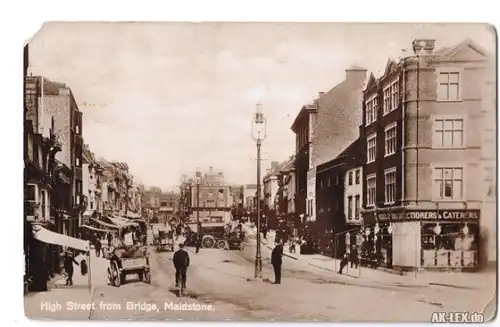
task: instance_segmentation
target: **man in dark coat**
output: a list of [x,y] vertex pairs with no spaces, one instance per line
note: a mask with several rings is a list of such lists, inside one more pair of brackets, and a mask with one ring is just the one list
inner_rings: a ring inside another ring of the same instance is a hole
[[351,247],[350,256],[350,267],[353,268],[358,269],[358,253],[356,245],[354,245]]
[[74,258],[72,252],[68,251],[66,251],[64,257],[64,269],[67,275],[66,285],[73,285],[73,283],[72,279],[74,271],[73,267],[73,263],[79,266],[79,264]]
[[175,275],[175,284],[177,288],[179,285],[179,277],[182,278],[182,287],[186,289],[187,273],[187,268],[189,267],[190,261],[189,255],[184,249],[184,245],[185,244],[181,243],[178,250],[174,253],[173,260],[174,266],[176,270]]
[[274,284],[280,284],[281,282],[281,268],[282,264],[283,246],[282,242],[279,242],[275,247],[272,252],[271,257],[271,263],[273,266],[275,276],[275,280]]
[[112,234],[109,232],[107,234],[108,247],[110,248],[111,247],[111,243],[113,238]]

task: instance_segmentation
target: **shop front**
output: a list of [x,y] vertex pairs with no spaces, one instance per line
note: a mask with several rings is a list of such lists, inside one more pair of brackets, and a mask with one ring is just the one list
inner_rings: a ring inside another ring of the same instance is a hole
[[405,269],[424,268],[428,269],[447,268],[455,268],[459,269],[474,268],[478,267],[479,229],[480,210],[404,210],[397,212],[382,212],[376,213],[376,225],[381,229],[386,226],[386,233],[391,235],[390,239],[392,256],[391,262],[394,267]]

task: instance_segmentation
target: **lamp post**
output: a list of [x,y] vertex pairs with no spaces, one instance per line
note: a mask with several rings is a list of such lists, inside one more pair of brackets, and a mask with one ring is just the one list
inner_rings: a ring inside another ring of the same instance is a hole
[[260,168],[261,160],[261,146],[262,142],[266,137],[266,121],[262,112],[261,104],[257,104],[256,111],[254,117],[252,121],[252,130],[251,134],[252,138],[256,141],[257,151],[257,205],[256,203],[257,211],[257,241],[255,263],[255,278],[262,278],[262,270],[261,247],[261,215],[260,210],[261,182],[260,184],[261,176]]

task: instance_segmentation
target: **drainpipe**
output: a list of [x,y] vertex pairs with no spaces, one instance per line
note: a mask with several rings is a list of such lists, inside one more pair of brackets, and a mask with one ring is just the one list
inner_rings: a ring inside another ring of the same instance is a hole
[[402,143],[401,147],[402,153],[401,179],[401,198],[403,202],[405,199],[405,172],[406,168],[405,155],[406,148],[405,139],[405,129],[406,97],[406,80],[405,59],[404,57],[401,64],[402,68],[402,82],[400,83],[402,86],[402,99],[401,103],[402,107]]
[[417,82],[416,89],[417,87],[416,103],[417,111],[416,118],[417,116],[416,129],[416,136],[417,134],[416,143],[416,204],[418,207],[419,193],[419,114],[420,110],[419,105],[420,85],[420,61],[419,54],[417,51],[416,55],[417,61]]

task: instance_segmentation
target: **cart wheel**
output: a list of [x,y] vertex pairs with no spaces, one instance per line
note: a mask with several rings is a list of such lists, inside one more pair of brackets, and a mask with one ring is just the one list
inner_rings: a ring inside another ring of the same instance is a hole
[[112,272],[113,282],[114,286],[119,287],[121,284],[121,274],[120,270],[116,261],[113,262]]
[[139,281],[143,281],[144,277],[143,273],[138,273],[138,277]]
[[201,243],[203,248],[212,248],[214,247],[216,243],[214,237],[210,235],[205,235],[202,239]]
[[144,281],[149,284],[151,283],[151,274],[148,268],[147,272],[146,270],[144,274],[145,279]]
[[226,242],[224,240],[221,240],[217,241],[217,248],[225,248]]

